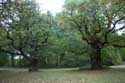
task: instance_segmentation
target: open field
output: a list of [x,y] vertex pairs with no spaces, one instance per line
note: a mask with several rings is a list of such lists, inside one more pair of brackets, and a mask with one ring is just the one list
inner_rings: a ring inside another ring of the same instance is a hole
[[114,68],[103,70],[92,70],[94,71],[87,70],[78,70],[77,68],[71,69],[43,69],[38,72],[31,72],[33,73],[27,72],[27,70],[25,69],[7,69],[9,70],[5,69],[1,69],[0,74],[0,83],[125,83],[125,68],[123,67],[119,68],[121,67],[116,68],[118,67],[112,67]]

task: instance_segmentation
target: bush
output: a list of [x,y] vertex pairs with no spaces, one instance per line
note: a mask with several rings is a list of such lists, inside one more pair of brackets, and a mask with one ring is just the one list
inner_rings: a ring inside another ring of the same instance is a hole
[[103,64],[109,66],[110,65],[114,65],[121,64],[122,63],[122,59],[119,51],[117,48],[109,47],[108,48],[104,48],[102,51],[102,54]]
[[6,54],[2,53],[0,53],[0,66],[5,66],[9,63],[8,58],[8,56]]

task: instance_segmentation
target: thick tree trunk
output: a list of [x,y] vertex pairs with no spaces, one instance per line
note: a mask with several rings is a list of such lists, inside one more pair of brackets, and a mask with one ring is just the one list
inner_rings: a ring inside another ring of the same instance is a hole
[[36,58],[32,58],[30,62],[30,66],[29,70],[30,72],[34,72],[38,71],[38,59]]
[[21,65],[23,65],[21,56],[19,56],[19,62],[18,66],[21,67],[23,66]]
[[64,65],[62,63],[64,59],[65,54],[63,53],[62,53],[59,58],[59,62],[60,66]]
[[91,56],[91,69],[102,69],[103,68],[102,64],[101,55],[101,49],[99,48],[97,49],[96,47],[94,55]]
[[15,64],[14,55],[11,55],[11,66],[14,67],[15,67]]

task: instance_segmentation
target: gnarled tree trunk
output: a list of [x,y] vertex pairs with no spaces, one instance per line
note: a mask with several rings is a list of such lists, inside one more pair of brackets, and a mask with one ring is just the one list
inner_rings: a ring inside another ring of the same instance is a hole
[[14,57],[16,56],[12,55],[11,56],[11,67],[15,67],[15,62]]
[[103,68],[102,63],[101,53],[101,49],[99,48],[94,50],[96,51],[92,54],[94,55],[91,55],[91,69],[102,69]]
[[102,69],[103,68],[101,55],[101,51],[103,47],[102,43],[100,43],[100,41],[96,38],[95,38],[91,40],[90,44],[93,49],[93,51],[91,55],[90,54],[91,64],[91,69]]
[[30,66],[29,71],[32,72],[38,71],[38,58],[35,58],[33,57],[30,62]]

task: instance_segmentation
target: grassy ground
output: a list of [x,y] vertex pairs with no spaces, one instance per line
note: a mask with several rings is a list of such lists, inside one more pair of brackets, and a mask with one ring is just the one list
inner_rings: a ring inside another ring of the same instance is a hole
[[38,72],[34,72],[30,73],[28,72],[24,69],[17,69],[1,70],[0,73],[0,83],[125,83],[125,68],[111,68],[113,69],[99,70],[98,71],[92,70],[94,71],[86,70],[69,69],[47,69],[41,70]]

